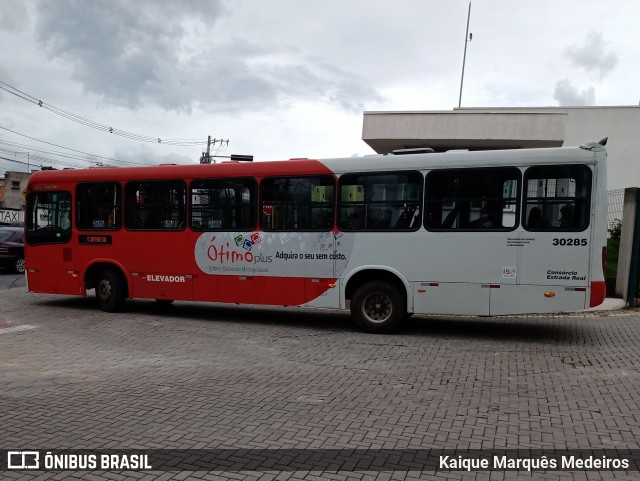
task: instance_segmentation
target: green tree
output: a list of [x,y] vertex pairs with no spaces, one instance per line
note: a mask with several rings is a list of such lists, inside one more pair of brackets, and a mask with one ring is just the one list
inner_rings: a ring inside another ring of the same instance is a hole
[[621,232],[622,224],[620,219],[615,219],[614,221],[608,229],[609,236],[611,239],[619,241],[621,237]]

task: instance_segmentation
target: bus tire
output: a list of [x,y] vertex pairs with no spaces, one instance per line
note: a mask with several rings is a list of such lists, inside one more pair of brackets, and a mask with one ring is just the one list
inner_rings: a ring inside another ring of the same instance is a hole
[[121,274],[113,269],[103,269],[98,275],[95,290],[98,307],[105,312],[116,312],[122,309],[125,301],[126,286]]
[[386,282],[380,281],[372,281],[361,286],[356,290],[351,301],[351,314],[357,326],[364,331],[372,333],[388,333],[396,331],[407,317],[406,303],[404,297],[396,287]]

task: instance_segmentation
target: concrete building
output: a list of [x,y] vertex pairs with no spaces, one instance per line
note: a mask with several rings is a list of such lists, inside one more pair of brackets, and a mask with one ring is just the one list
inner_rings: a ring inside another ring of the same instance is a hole
[[412,111],[364,112],[362,139],[378,153],[388,153],[395,149],[423,147],[430,147],[437,151],[457,149],[479,150],[571,146],[608,137],[608,190],[640,186],[640,106],[621,106],[617,107],[557,107],[535,108],[458,108],[451,111]]
[[1,207],[8,209],[24,210],[25,204],[25,198],[22,193],[27,186],[30,173],[20,172],[6,171],[4,181],[3,197]]

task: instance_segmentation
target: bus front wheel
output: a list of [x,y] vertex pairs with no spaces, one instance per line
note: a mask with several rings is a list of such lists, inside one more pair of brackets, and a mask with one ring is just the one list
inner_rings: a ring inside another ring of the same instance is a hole
[[99,308],[106,312],[117,312],[124,306],[126,288],[121,275],[113,269],[106,269],[99,274],[96,285],[96,299]]
[[356,290],[351,301],[351,314],[357,326],[361,329],[373,333],[388,333],[397,330],[405,319],[407,312],[404,297],[397,288],[387,282],[379,281],[374,281],[365,284]]

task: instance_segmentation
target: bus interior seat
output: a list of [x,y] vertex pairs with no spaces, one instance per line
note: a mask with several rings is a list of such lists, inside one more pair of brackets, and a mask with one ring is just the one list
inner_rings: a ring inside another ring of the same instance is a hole
[[537,207],[533,207],[530,211],[528,216],[527,223],[527,228],[540,228],[544,227],[545,222],[542,216],[542,211]]
[[401,214],[396,223],[395,228],[400,229],[409,229],[415,227],[419,212],[419,207],[416,205],[407,206]]
[[441,228],[445,229],[449,229],[452,228],[458,213],[459,209],[457,205],[446,217],[442,223]]

